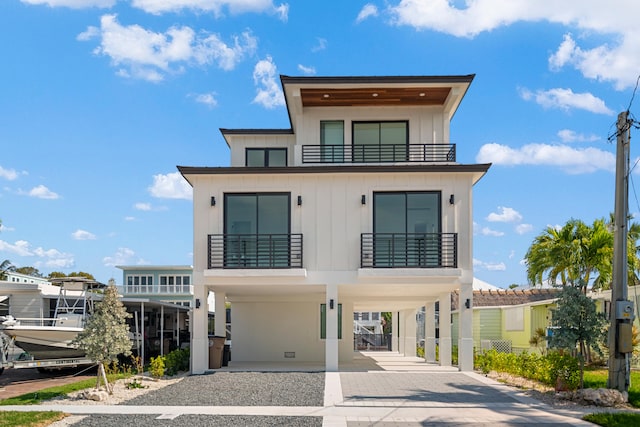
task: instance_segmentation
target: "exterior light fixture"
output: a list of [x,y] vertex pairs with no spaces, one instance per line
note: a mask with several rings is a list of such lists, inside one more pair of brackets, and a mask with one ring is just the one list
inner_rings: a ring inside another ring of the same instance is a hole
[[303,196],[299,195],[297,197],[297,205],[300,206],[302,205],[302,197]]
[[467,309],[471,308],[471,302],[469,298],[467,298],[465,302],[465,308]]
[[216,201],[215,196],[211,196],[211,200],[210,202],[211,206],[215,206],[216,205]]
[[378,97],[379,94],[377,93],[373,93],[372,96],[374,97]]
[[453,194],[451,194],[449,199],[449,203],[452,205],[455,204],[455,198]]
[[200,308],[201,304],[201,302],[199,298],[196,298],[195,303],[195,308],[198,309]]
[[323,96],[324,98],[328,98],[331,96],[328,94],[324,94]]
[[334,309],[334,299],[330,299],[329,303],[329,307],[330,309]]
[[366,205],[366,196],[363,194],[361,197],[361,203],[362,205]]

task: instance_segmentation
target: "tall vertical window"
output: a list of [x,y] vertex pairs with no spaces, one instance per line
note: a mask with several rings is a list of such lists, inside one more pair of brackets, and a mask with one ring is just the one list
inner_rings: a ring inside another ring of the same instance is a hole
[[225,255],[225,267],[284,267],[289,265],[290,243],[290,193],[255,193],[253,194],[225,194],[224,213]]
[[[326,316],[327,304],[320,304],[320,315],[321,319],[320,330],[320,339],[326,339]],[[342,339],[342,304],[337,304],[338,316],[338,325],[337,327],[338,339]]]
[[364,162],[395,161],[406,161],[407,157],[408,137],[408,121],[398,121],[396,122],[353,122],[353,160]]
[[287,148],[246,148],[246,167],[270,167],[287,166]]
[[393,267],[397,266],[416,267],[435,266],[439,265],[440,256],[441,208],[441,192],[379,192],[374,194],[374,260],[377,266]]
[[344,161],[344,121],[338,120],[332,121],[320,121],[320,133],[321,155],[322,161],[336,162],[340,162]]

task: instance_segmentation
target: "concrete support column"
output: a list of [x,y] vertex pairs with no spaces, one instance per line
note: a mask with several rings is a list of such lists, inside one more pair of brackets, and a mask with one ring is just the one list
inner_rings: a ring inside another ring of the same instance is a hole
[[460,371],[473,371],[473,290],[472,283],[463,283],[460,288],[458,334],[459,338],[458,349],[458,358]]
[[334,284],[328,284],[326,287],[326,328],[325,351],[325,368],[327,372],[337,372],[339,365],[339,351],[338,328],[338,286]]
[[435,302],[427,302],[425,305],[425,351],[424,356],[426,362],[435,363],[436,361],[436,334],[435,311]]
[[207,302],[208,290],[206,286],[197,283],[194,287],[194,293],[190,315],[191,341],[191,374],[203,374],[209,367],[208,358],[209,354],[208,341],[208,304]]
[[216,336],[222,336],[226,338],[226,294],[223,292],[215,292],[215,320],[214,327]]
[[452,348],[451,337],[451,296],[449,292],[440,296],[439,301],[439,361],[441,366],[451,366],[452,362],[451,353]]
[[398,337],[399,333],[399,313],[397,312],[392,312],[392,332],[391,336],[392,344],[392,351],[393,351],[401,353],[401,351],[399,345]]
[[404,333],[400,335],[403,337],[404,345],[404,356],[416,357],[416,310],[403,310],[401,313],[402,321],[401,325],[404,325]]

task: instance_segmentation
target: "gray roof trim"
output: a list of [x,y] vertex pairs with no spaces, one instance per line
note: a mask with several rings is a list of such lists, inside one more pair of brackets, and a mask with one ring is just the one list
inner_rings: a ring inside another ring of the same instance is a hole
[[259,134],[257,135],[282,134],[293,134],[293,130],[291,128],[285,129],[237,129],[219,128],[220,132],[224,135],[254,135]]
[[355,166],[351,165],[345,166],[301,166],[277,167],[202,167],[176,166],[183,176],[188,175],[235,175],[266,174],[270,175],[279,174],[324,174],[347,173],[452,173],[458,172],[481,173],[486,173],[492,164],[490,162],[485,164],[421,165],[359,165]]
[[307,77],[295,77],[284,75],[280,75],[281,85],[290,84],[355,84],[386,83],[390,84],[409,83],[417,84],[420,83],[424,84],[441,83],[470,83],[474,78],[476,74],[470,74],[466,75],[430,76],[349,76]]

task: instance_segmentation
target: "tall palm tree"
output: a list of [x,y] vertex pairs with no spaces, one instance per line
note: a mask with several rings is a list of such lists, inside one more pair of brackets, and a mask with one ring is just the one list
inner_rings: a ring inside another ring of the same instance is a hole
[[559,279],[562,286],[570,285],[580,288],[586,293],[587,287],[591,284],[601,287],[606,283],[610,283],[613,248],[613,236],[606,222],[602,219],[595,220],[592,226],[588,226],[581,220],[571,219],[562,228],[547,227],[544,232],[537,236],[524,257],[527,265],[527,276],[529,283],[535,285],[542,284],[546,281],[553,285],[557,285]]

